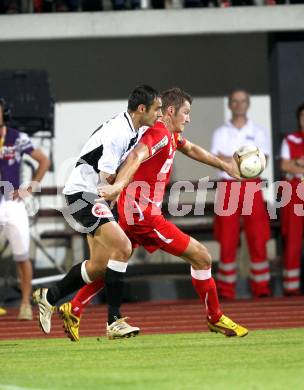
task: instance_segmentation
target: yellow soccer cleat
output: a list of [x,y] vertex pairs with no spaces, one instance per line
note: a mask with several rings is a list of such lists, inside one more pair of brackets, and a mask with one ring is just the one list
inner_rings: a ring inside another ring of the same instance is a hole
[[64,323],[63,326],[65,332],[68,338],[72,341],[79,341],[80,337],[79,336],[80,318],[76,316],[72,313],[72,306],[70,302],[69,302],[62,304],[59,308],[59,314]]
[[7,314],[7,312],[4,308],[0,307],[0,316]]
[[134,337],[138,335],[140,331],[140,328],[131,326],[125,321],[127,318],[126,316],[125,318],[121,318],[117,320],[110,325],[107,324],[106,331],[106,332],[108,339],[112,339],[125,338]]
[[210,331],[218,333],[222,333],[224,335],[228,337],[232,337],[236,336],[239,337],[243,337],[247,335],[248,333],[248,329],[239,325],[234,322],[228,317],[224,315],[222,315],[219,320],[215,323],[212,323],[208,321],[208,327]]

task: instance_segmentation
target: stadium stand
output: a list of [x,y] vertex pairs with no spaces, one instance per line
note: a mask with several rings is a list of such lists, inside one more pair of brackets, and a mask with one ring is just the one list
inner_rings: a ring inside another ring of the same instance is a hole
[[219,7],[250,6],[293,4],[303,4],[303,0],[216,0],[183,0],[177,1],[153,0],[149,1],[143,0],[142,1],[136,0],[88,0],[0,0],[0,14],[34,13],[68,12],[93,12],[107,10],[124,10],[145,9],[150,8],[154,9],[177,8],[196,8]]

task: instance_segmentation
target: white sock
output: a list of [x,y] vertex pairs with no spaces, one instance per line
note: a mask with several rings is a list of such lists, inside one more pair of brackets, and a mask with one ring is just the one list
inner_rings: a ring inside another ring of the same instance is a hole
[[81,266],[81,274],[83,281],[87,284],[93,283],[91,282],[93,281],[89,278],[86,268],[86,264],[87,260],[83,262]]
[[212,277],[211,272],[211,268],[210,268],[206,270],[196,270],[191,267],[191,276],[195,279],[202,280],[206,280],[211,278]]
[[124,273],[126,272],[128,264],[127,262],[119,261],[110,259],[108,262],[107,268],[109,268],[114,271]]

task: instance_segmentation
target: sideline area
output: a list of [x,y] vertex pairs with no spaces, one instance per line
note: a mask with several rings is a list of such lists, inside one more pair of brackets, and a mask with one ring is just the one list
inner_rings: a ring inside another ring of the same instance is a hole
[[[130,318],[130,323],[135,324],[142,329],[142,334],[161,334],[195,332],[208,332],[204,314],[199,300],[188,300],[133,303],[125,303],[122,308],[122,313]],[[224,302],[221,305],[225,314],[249,328],[249,332],[256,329],[293,328],[303,328],[304,320],[304,303],[303,296],[286,298],[274,298],[246,299]],[[17,308],[8,308],[8,314],[0,318],[0,340],[9,339],[44,338],[65,337],[62,327],[62,322],[55,313],[53,317],[51,336],[45,336],[38,327],[38,320],[21,322],[17,320]],[[105,336],[106,310],[106,305],[90,305],[82,318],[80,332],[80,337],[93,336]],[[37,310],[34,315],[37,319]]]

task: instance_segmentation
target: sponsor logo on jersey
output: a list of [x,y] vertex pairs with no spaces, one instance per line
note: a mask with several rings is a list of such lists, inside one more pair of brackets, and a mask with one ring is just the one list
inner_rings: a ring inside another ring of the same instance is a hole
[[159,150],[168,144],[168,138],[167,136],[163,136],[165,137],[155,145],[153,146],[151,150],[152,150],[152,155],[153,155]]
[[21,158],[21,156],[16,149],[16,146],[8,146],[4,145],[0,150],[0,159],[2,159],[8,161],[9,161],[9,165],[12,165],[15,161],[12,160],[16,160],[18,156],[18,160],[22,159]]
[[112,218],[113,216],[112,212],[110,210],[107,205],[100,203],[98,203],[93,206],[91,211],[94,216],[98,218]]

